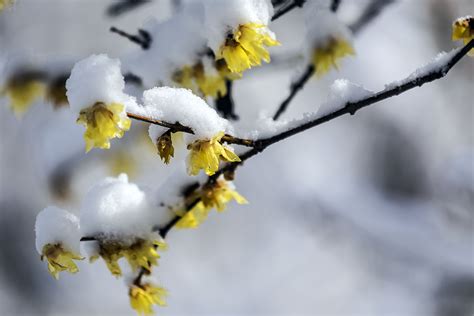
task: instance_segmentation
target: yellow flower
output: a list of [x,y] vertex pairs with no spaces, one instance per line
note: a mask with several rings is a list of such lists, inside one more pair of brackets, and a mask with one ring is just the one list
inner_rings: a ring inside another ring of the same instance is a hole
[[204,206],[204,203],[201,201],[196,204],[191,210],[186,212],[182,211],[178,215],[182,216],[175,226],[176,228],[181,229],[197,228],[207,217],[211,209]]
[[110,148],[110,139],[116,137],[120,138],[124,135],[125,131],[129,130],[132,121],[127,117],[122,104],[115,103],[107,104],[99,102],[92,106],[81,111],[77,122],[82,124],[87,128],[84,134],[84,138],[86,142],[86,152],[90,151],[93,147],[103,148],[106,149]]
[[355,52],[351,44],[347,41],[341,38],[331,38],[323,45],[315,48],[313,54],[313,64],[315,68],[317,77],[319,77],[325,74],[330,70],[332,66],[337,69],[339,65],[339,60],[343,58],[348,55],[355,55]]
[[0,0],[0,11],[1,11],[13,3],[13,0]]
[[[463,40],[464,46],[469,42],[474,39],[474,17],[470,16],[466,16],[468,17],[460,18],[453,22],[452,29],[452,40],[455,41],[459,40]],[[471,49],[469,53],[470,56],[474,56],[474,49]]]
[[159,137],[156,143],[157,149],[158,149],[158,153],[163,161],[166,163],[164,164],[169,164],[171,157],[174,157],[174,148],[172,138],[172,134],[170,130],[168,130],[168,131]]
[[216,71],[214,75],[206,74],[203,63],[197,63],[194,68],[194,75],[198,86],[201,93],[205,96],[209,96],[213,98],[216,98],[224,96],[227,94],[227,89],[225,81],[225,77],[221,76],[219,72]]
[[55,279],[59,279],[59,272],[66,271],[72,273],[76,273],[79,271],[77,266],[73,260],[82,260],[83,258],[79,255],[72,252],[66,250],[59,244],[47,244],[42,248],[42,253],[41,260],[47,259],[48,264],[48,268],[49,272]]
[[262,58],[266,63],[270,62],[270,55],[265,46],[269,47],[279,45],[280,43],[271,37],[266,31],[266,26],[261,24],[253,23],[247,23],[239,26],[233,33],[229,35],[225,42],[220,48],[216,57],[218,59],[224,58],[230,71],[236,73],[240,73],[254,66],[260,65]]
[[38,80],[34,79],[31,80],[26,78],[17,78],[9,81],[6,86],[0,94],[5,95],[10,99],[10,107],[17,117],[21,117],[30,107],[35,101],[44,96],[45,90],[45,85]]
[[224,211],[228,202],[234,200],[239,204],[248,204],[247,200],[231,187],[227,181],[223,179],[218,179],[215,183],[211,184],[205,185],[201,191],[188,197],[189,202],[200,198],[200,200],[189,212],[181,212],[182,217],[175,227],[184,229],[189,228],[196,228],[206,219],[211,209],[214,208],[219,212]]
[[227,202],[234,200],[239,204],[246,204],[249,202],[247,200],[231,187],[227,181],[220,178],[216,183],[204,186],[201,194],[201,198],[203,203],[205,207],[210,208],[214,208],[220,212],[225,210]]
[[221,144],[220,141],[224,135],[224,132],[220,132],[210,140],[198,140],[188,146],[190,153],[188,158],[189,162],[188,167],[188,172],[192,175],[197,175],[202,168],[207,175],[213,175],[218,169],[220,160],[230,162],[237,162],[241,160],[236,154],[227,147]]
[[141,286],[132,285],[129,292],[130,302],[132,308],[140,315],[153,315],[154,313],[152,305],[166,306],[165,297],[167,296],[167,292],[164,288],[147,283]]
[[192,90],[193,92],[197,92],[197,88],[195,83],[194,80],[194,72],[193,67],[189,66],[184,66],[184,67],[174,72],[172,76],[172,80],[181,86],[181,87]]
[[139,239],[131,245],[124,245],[118,242],[110,242],[112,241],[102,242],[100,245],[99,255],[103,258],[108,268],[113,275],[117,277],[121,276],[122,272],[118,262],[121,258],[125,258],[133,271],[137,271],[140,268],[144,268],[147,272],[151,272],[152,267],[158,265],[158,260],[160,257],[156,249],[165,250],[166,248],[166,244],[158,240],[149,240]]
[[236,80],[242,78],[242,74],[241,73],[237,73],[231,72],[225,60],[223,59],[219,59],[215,61],[215,65],[216,69],[221,77],[224,79],[232,80]]

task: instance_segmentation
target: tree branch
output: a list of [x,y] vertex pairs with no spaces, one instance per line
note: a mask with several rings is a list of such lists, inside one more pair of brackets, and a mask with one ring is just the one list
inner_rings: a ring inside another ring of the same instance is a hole
[[354,34],[358,33],[378,16],[383,10],[387,6],[395,2],[395,0],[373,0],[365,9],[356,21],[349,26],[349,28]]
[[[195,134],[192,128],[182,125],[178,122],[174,123],[171,123],[156,119],[149,118],[135,113],[127,112],[127,116],[130,118],[148,123],[165,127],[171,129],[172,132],[182,132],[191,134]],[[248,147],[254,147],[254,140],[238,138],[228,134],[227,134],[222,137],[222,141],[232,144],[240,145]]]
[[273,117],[273,120],[278,120],[279,118],[287,108],[289,104],[293,99],[296,95],[304,86],[312,76],[314,74],[315,68],[311,63],[310,65],[308,65],[306,69],[299,79],[291,84],[290,94],[287,97],[280,105]]
[[[414,78],[401,84],[392,86],[391,87],[371,95],[356,102],[347,102],[341,109],[275,135],[271,137],[255,140],[253,148],[240,155],[241,161],[227,164],[219,170],[213,175],[208,178],[207,184],[214,182],[222,175],[228,172],[233,172],[246,161],[260,153],[268,147],[285,139],[322,124],[333,120],[346,114],[354,115],[359,110],[368,106],[398,95],[403,93],[416,87],[420,87],[424,84],[443,78],[470,50],[474,48],[474,40],[472,40],[462,48],[444,65],[438,67],[431,72]],[[163,239],[179,220],[182,217],[177,215],[168,223],[160,233],[164,233]],[[193,207],[188,207],[186,211],[190,211]]]
[[274,21],[282,16],[287,13],[294,9],[294,8],[298,7],[302,8],[306,1],[307,0],[293,0],[291,4],[282,8],[274,14],[271,20],[272,21]]
[[142,5],[151,2],[150,0],[120,0],[122,1],[117,1],[108,7],[106,12],[108,16],[113,17],[117,17]]
[[146,50],[150,48],[152,40],[152,38],[148,31],[142,29],[138,29],[138,35],[136,35],[130,34],[124,31],[112,26],[110,29],[110,31],[128,39],[132,42],[138,45],[144,50]]
[[[374,0],[365,10],[358,19],[357,21],[352,24],[349,28],[353,31],[354,35],[358,33],[361,29],[374,20],[387,5],[394,2],[396,0]],[[273,117],[273,120],[277,120],[283,113],[288,107],[290,103],[296,95],[305,85],[308,82],[315,70],[314,65],[308,65],[305,72],[292,84],[290,89],[290,93],[287,97],[279,106],[276,112]],[[333,0],[330,9],[334,12],[336,12],[340,4],[340,0]]]

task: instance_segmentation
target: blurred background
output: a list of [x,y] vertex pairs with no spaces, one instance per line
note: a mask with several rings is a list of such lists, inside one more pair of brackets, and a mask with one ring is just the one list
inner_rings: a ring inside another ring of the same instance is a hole
[[[235,182],[239,192],[251,202],[246,206],[231,205],[223,214],[214,213],[198,230],[172,231],[167,239],[169,247],[155,273],[163,286],[169,290],[168,307],[155,309],[159,315],[407,315],[466,316],[474,314],[474,172],[473,89],[474,59],[465,57],[447,77],[346,117],[338,119],[273,146],[238,170]],[[125,282],[112,277],[101,260],[93,264],[79,262],[80,273],[73,275],[63,274],[57,282],[48,274],[46,264],[40,261],[34,245],[34,222],[37,213],[51,203],[77,213],[82,198],[90,187],[105,176],[127,172],[133,181],[144,187],[156,187],[166,182],[173,170],[164,166],[147,136],[147,126],[134,122],[132,130],[120,141],[114,140],[110,151],[96,149],[86,155],[82,138],[83,128],[75,123],[75,117],[66,106],[55,108],[47,102],[37,102],[22,119],[17,119],[7,107],[7,100],[0,99],[0,315],[131,315]],[[13,66],[24,62],[51,70],[70,69],[75,61],[95,53],[104,53],[120,58],[139,49],[137,45],[108,31],[112,25],[133,32],[152,16],[164,21],[176,10],[180,1],[155,0],[118,15],[110,16],[110,8],[119,1],[105,0],[17,0],[14,6],[0,13],[0,81],[4,82]],[[442,51],[448,51],[458,45],[450,40],[451,24],[455,18],[474,13],[473,0],[398,0],[390,4],[353,38],[357,56],[345,60],[339,72],[334,71],[321,79],[313,79],[295,99],[283,118],[290,119],[315,110],[327,98],[330,85],[335,79],[344,78],[373,90],[383,89],[385,84],[406,76]],[[263,114],[272,115],[289,91],[290,82],[304,66],[300,57],[305,39],[301,11],[294,10],[269,26],[283,45],[272,49],[273,63],[248,71],[234,86],[235,110],[241,121],[252,120]],[[349,25],[354,22],[373,0],[342,1],[337,15]]]

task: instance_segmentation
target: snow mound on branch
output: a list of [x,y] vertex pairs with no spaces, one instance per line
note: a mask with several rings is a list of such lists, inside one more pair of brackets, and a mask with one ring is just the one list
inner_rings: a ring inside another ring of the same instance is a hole
[[[202,99],[195,95],[189,90],[180,88],[160,87],[148,90],[143,93],[143,99],[144,107],[140,108],[136,108],[137,113],[151,118],[165,121],[170,123],[174,123],[178,122],[183,125],[189,127],[194,131],[194,135],[187,134],[187,144],[197,139],[210,139],[218,133],[229,129],[230,125],[228,121],[223,118]],[[165,130],[157,127],[156,131],[152,130],[150,135],[154,137]],[[155,142],[156,138],[151,140]]]
[[373,94],[373,92],[366,89],[360,85],[355,84],[345,79],[337,79],[332,85],[330,89],[330,94],[328,100],[324,103],[321,106],[315,115],[307,115],[313,119],[319,118],[339,110],[343,108],[347,103],[357,102]]
[[125,84],[120,68],[121,64],[118,59],[112,59],[103,53],[99,55],[93,55],[76,63],[73,68],[70,76],[66,83],[67,95],[70,106],[73,111],[79,113],[80,111],[93,105],[97,102],[102,102],[107,104],[112,103],[118,103],[122,104],[126,107],[136,104],[135,98],[128,95],[123,92]]
[[215,52],[219,49],[226,39],[227,33],[232,31],[241,24],[254,23],[268,25],[273,13],[273,6],[269,0],[206,0],[203,1],[205,16],[205,33],[210,48]]
[[86,196],[81,207],[81,231],[83,236],[98,237],[106,239],[119,240],[124,243],[131,243],[137,238],[148,238],[152,232],[153,226],[159,224],[159,220],[153,212],[155,211],[146,194],[135,184],[129,183],[127,175],[123,174],[116,178],[109,177],[92,187]]
[[447,68],[448,62],[463,48],[456,48],[447,53],[445,52],[441,52],[429,62],[417,69],[413,72],[407,77],[401,80],[395,81],[391,83],[385,85],[385,89],[392,89],[398,86],[403,85],[416,79],[422,77],[426,75],[440,71],[444,73],[445,75],[448,70]]
[[36,249],[40,255],[45,244],[61,244],[64,248],[66,250],[76,253],[80,253],[80,237],[81,239],[79,220],[76,216],[64,210],[54,206],[49,206],[42,211],[37,215],[35,224],[36,242]]

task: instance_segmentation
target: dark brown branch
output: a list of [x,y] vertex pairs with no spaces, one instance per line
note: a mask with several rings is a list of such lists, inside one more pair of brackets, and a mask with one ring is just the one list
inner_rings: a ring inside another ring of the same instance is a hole
[[307,0],[293,0],[292,3],[282,8],[274,14],[271,20],[274,21],[284,15],[297,7],[302,8],[306,1]]
[[150,0],[119,0],[121,1],[117,1],[108,7],[106,12],[108,16],[113,17],[117,17],[142,5],[151,2]]
[[[190,127],[184,126],[179,123],[171,123],[160,120],[150,118],[140,115],[129,112],[127,112],[127,116],[130,118],[148,123],[162,126],[168,128],[173,132],[182,132],[192,134],[194,134],[194,132]],[[236,137],[226,134],[222,139],[222,141],[232,144],[240,145],[250,147],[254,147],[254,141],[249,139],[244,139]]]
[[373,0],[365,9],[356,21],[349,26],[349,29],[355,34],[359,33],[362,29],[375,19],[385,8],[387,6],[395,2],[395,0]]
[[355,102],[347,102],[344,107],[336,111],[276,135],[268,138],[256,141],[263,149],[275,143],[306,130],[322,124],[344,115],[349,114],[353,115],[359,110],[370,105],[400,94],[414,88],[441,78],[445,76],[453,66],[459,62],[474,46],[474,40],[471,40],[470,42],[457,52],[447,64],[429,73],[413,79],[400,85],[394,86],[373,94],[368,97]]
[[[458,51],[448,63],[430,73],[414,78],[409,81],[378,92],[356,102],[348,102],[341,109],[318,118],[268,138],[261,139],[254,141],[254,147],[239,156],[242,161],[227,164],[213,175],[209,177],[207,183],[215,182],[220,176],[228,172],[233,172],[246,161],[260,153],[268,147],[276,143],[314,127],[330,121],[346,114],[354,115],[360,109],[398,95],[416,87],[419,87],[426,83],[442,78],[447,75],[451,68],[459,62],[474,46],[474,40],[471,40],[468,44]],[[171,230],[181,217],[177,216],[166,225],[164,230],[160,233],[163,238]],[[193,208],[188,206],[187,211]]]
[[[396,0],[374,0],[366,9],[361,15],[356,22],[353,23],[349,28],[353,31],[354,35],[359,32],[362,28],[368,24],[377,17],[384,8],[389,4]],[[273,119],[276,120],[281,116],[295,96],[304,86],[308,82],[315,70],[314,66],[310,65],[306,67],[306,71],[291,85],[290,93],[286,99],[281,103],[274,116]],[[340,0],[333,0],[331,4],[331,11],[336,12],[340,4]]]
[[138,45],[143,49],[146,50],[150,48],[152,40],[152,38],[148,31],[141,29],[138,30],[138,35],[136,35],[130,34],[124,31],[112,26],[110,29],[110,31],[128,39],[132,42]]
[[336,12],[338,9],[341,3],[341,0],[332,0],[330,7],[330,9],[332,12]]
[[233,81],[231,80],[226,79],[226,83],[225,81],[227,93],[223,96],[219,95],[219,96],[215,101],[215,106],[217,111],[225,118],[231,120],[238,120],[239,118],[237,114],[235,113],[235,109],[232,91],[233,83]]
[[283,113],[287,108],[289,104],[293,99],[296,95],[304,86],[312,76],[314,74],[315,68],[311,63],[306,69],[305,71],[298,80],[291,84],[290,94],[287,97],[280,105],[273,117],[273,120],[278,120],[278,119]]

